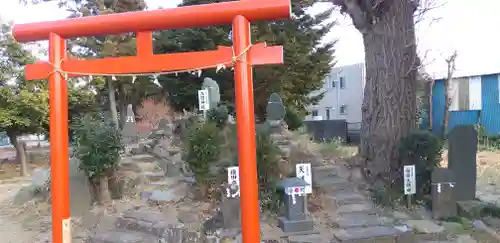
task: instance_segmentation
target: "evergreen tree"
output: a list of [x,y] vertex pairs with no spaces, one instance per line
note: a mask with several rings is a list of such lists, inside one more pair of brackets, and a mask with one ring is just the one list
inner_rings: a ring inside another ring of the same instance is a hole
[[[333,26],[333,22],[327,21],[333,9],[328,9],[316,16],[306,15],[305,10],[317,1],[306,1],[292,0],[294,18],[290,20],[267,22],[252,23],[252,43],[266,42],[270,45],[284,45],[284,65],[269,65],[255,68],[254,77],[254,87],[256,114],[260,118],[264,118],[268,97],[274,91],[281,95],[286,106],[304,112],[306,107],[317,102],[324,94],[311,95],[311,92],[318,90],[322,86],[323,80],[332,67],[334,41],[321,43],[324,37]],[[159,80],[163,87],[169,102],[175,109],[190,109],[197,106],[197,92],[204,77],[211,77],[219,83],[222,101],[234,101],[234,86],[233,73],[227,70],[217,73],[213,70],[204,70],[203,75],[199,77],[188,74],[170,75],[160,76]],[[155,38],[155,52],[160,53],[187,52],[191,51],[212,50],[219,45],[232,46],[230,35],[231,26],[218,26],[214,27],[161,31]],[[181,6],[204,4],[225,1],[203,0],[184,0]]]
[[[109,108],[112,118],[117,126],[125,121],[126,106],[131,103],[135,107],[141,105],[143,99],[157,94],[160,90],[150,81],[148,77],[137,77],[137,81],[133,83],[131,77],[99,77],[96,77],[88,84],[98,91],[98,99]],[[135,37],[135,33],[123,33],[125,34],[93,37],[81,37],[69,42],[70,48],[75,56],[87,58],[118,56],[131,56],[136,54]],[[44,0],[24,0],[25,3],[37,3],[53,1],[58,2],[61,7],[66,7],[71,13],[70,18],[75,18],[82,17],[134,11],[143,11],[146,7],[145,0]],[[120,118],[117,116],[120,111]],[[71,48],[75,46],[79,48]]]

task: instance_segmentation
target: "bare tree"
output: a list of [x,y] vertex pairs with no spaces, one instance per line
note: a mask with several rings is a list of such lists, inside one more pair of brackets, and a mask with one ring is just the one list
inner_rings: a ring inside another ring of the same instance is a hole
[[453,78],[454,73],[456,70],[456,64],[455,64],[457,56],[458,56],[457,51],[455,51],[445,60],[447,64],[447,75],[443,83],[444,87],[445,105],[443,122],[442,127],[442,134],[443,138],[446,135],[448,127],[449,114],[449,110],[451,105],[452,100],[450,96],[450,85]]

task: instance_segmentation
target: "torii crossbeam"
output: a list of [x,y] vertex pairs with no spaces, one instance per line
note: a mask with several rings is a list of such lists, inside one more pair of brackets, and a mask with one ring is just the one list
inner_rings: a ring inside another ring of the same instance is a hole
[[[263,44],[251,45],[250,21],[266,21],[291,18],[291,5],[290,0],[242,0],[236,1],[149,11],[133,12],[27,24],[15,25],[13,29],[13,36],[20,42],[49,40],[49,61],[26,66],[26,80],[49,78],[50,112],[51,178],[53,243],[71,243],[70,224],[68,158],[68,95],[65,74],[70,77],[97,74],[113,75],[173,71],[191,69],[202,67],[215,67],[219,64],[234,65],[239,161],[240,170],[242,235],[244,243],[260,243],[260,235],[258,185],[256,163],[254,104],[252,72],[252,65],[259,65],[283,63],[283,51],[281,46],[267,47]],[[153,55],[152,38],[152,31],[180,28],[190,28],[224,24],[232,24],[233,32],[233,47],[220,47],[216,50],[199,52]],[[65,39],[77,37],[117,34],[135,32],[137,36],[137,55],[132,57],[107,58],[94,60],[79,60],[67,58]],[[236,60],[234,54],[239,55]]]

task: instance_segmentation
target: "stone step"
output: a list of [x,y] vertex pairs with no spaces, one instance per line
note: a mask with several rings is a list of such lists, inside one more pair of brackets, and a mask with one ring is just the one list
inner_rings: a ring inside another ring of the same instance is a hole
[[162,171],[157,172],[153,172],[145,171],[147,172],[142,172],[141,175],[142,177],[143,175],[144,179],[150,182],[154,182],[159,181],[165,179],[165,173]]
[[333,221],[337,223],[338,227],[343,229],[346,228],[366,227],[373,226],[388,226],[394,224],[394,219],[386,217],[382,217],[375,214],[353,213],[349,213],[347,214],[343,214],[337,215]]
[[325,195],[327,198],[333,200],[338,205],[342,205],[349,204],[358,203],[361,201],[367,201],[367,200],[364,196],[359,193],[354,191],[349,191],[341,190],[339,191],[333,191],[328,194]]
[[141,200],[145,200],[156,203],[160,204],[180,201],[182,199],[187,195],[188,189],[188,185],[187,183],[183,183],[164,190],[150,190],[141,192]]
[[145,191],[160,190],[167,190],[171,188],[177,184],[181,183],[181,178],[164,177],[161,180],[153,181],[146,185],[143,185],[142,189]]
[[339,242],[346,243],[363,243],[367,242],[386,243],[399,243],[414,242],[414,236],[409,228],[403,225],[396,226],[379,226],[361,227],[342,229],[337,229],[333,230],[333,235],[337,238]]
[[420,241],[417,243],[457,243],[454,241]]
[[139,210],[133,210],[125,213],[121,216],[117,218],[115,222],[115,226],[119,229],[138,232],[158,237],[161,237],[167,233],[170,234],[175,231],[178,231],[184,228],[184,225],[177,223],[177,217],[176,212],[172,210],[170,217],[165,214],[159,212],[155,212]]
[[336,208],[336,213],[339,214],[359,213],[374,214],[376,213],[376,209],[374,205],[370,202],[363,202],[362,201],[352,204],[345,204],[340,206]]
[[111,231],[101,232],[94,235],[90,237],[89,242],[92,243],[143,243],[148,242],[155,243],[160,242],[158,238],[153,236],[138,232],[125,231],[117,230],[113,230]]
[[131,171],[139,173],[142,172],[155,172],[161,170],[161,169],[156,163],[138,162],[133,161],[129,160],[128,160],[121,162],[119,165],[121,170]]
[[315,176],[314,171],[313,173],[312,179],[313,181],[313,185],[319,187],[331,188],[333,187],[336,189],[343,189],[341,190],[348,189],[353,189],[352,187],[352,183],[344,179],[337,176]]
[[152,155],[146,154],[137,154],[139,155],[127,156],[121,158],[122,162],[126,161],[141,162],[149,163],[154,162],[158,159]]

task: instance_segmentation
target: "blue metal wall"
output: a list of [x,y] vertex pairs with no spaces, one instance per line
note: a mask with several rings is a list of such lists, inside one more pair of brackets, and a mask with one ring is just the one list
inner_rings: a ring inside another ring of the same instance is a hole
[[[462,124],[476,124],[478,123],[484,126],[490,135],[500,135],[500,106],[499,97],[498,74],[493,75],[484,75],[481,77],[482,81],[481,87],[482,91],[482,110],[480,111],[475,110],[461,111],[451,111],[448,124],[448,126],[451,130],[454,126]],[[444,89],[443,80],[436,80],[433,90],[433,98],[432,96],[433,110],[432,114],[433,120],[433,132],[440,134],[442,129],[442,124],[444,116],[444,106],[445,102],[444,97]]]

